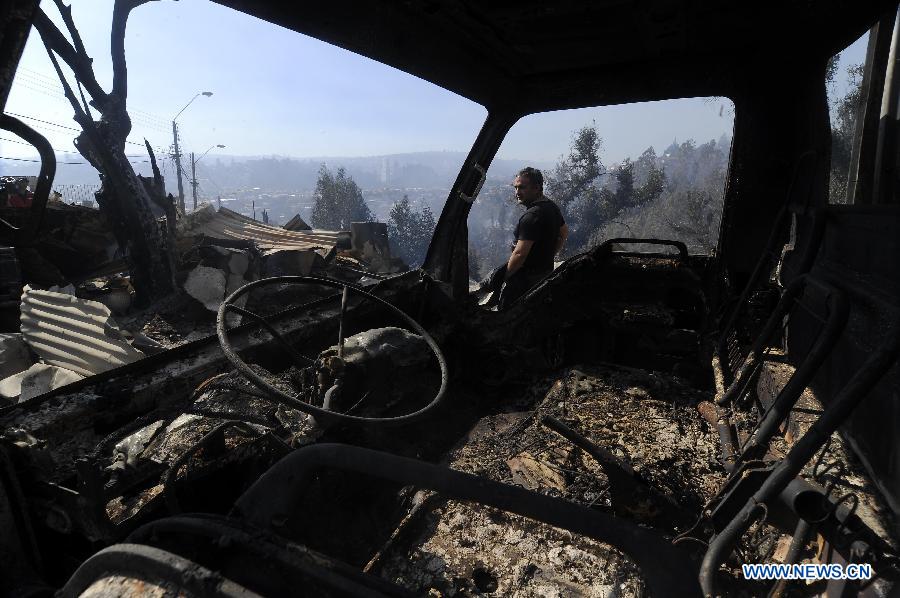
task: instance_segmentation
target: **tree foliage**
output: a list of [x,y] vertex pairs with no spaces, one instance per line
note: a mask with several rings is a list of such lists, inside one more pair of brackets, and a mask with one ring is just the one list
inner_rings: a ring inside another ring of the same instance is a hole
[[[831,101],[832,127],[832,149],[829,194],[829,202],[834,203],[843,203],[846,199],[846,190],[858,110],[861,100],[861,89],[864,66],[860,64],[847,66],[848,89],[845,95]],[[826,80],[832,84],[837,68],[837,55],[830,62]]]
[[658,238],[679,240],[685,243],[691,252],[709,254],[717,247],[723,204],[723,195],[730,141],[724,137],[698,146],[691,140],[671,144],[660,158],[648,149],[635,164],[636,179],[642,183],[635,190],[639,198],[632,207],[625,208],[594,232],[587,246],[596,245],[609,238],[622,237]]
[[590,202],[596,194],[596,183],[605,172],[600,157],[602,141],[595,124],[581,128],[573,134],[569,156],[560,160],[545,182],[546,193],[565,208],[578,200]]
[[334,176],[325,164],[321,164],[314,194],[315,203],[312,210],[311,219],[311,226],[317,229],[346,231],[350,229],[350,224],[354,222],[370,222],[374,218],[363,197],[361,189],[347,173],[343,167],[339,168]]
[[[601,154],[602,140],[595,125],[588,125],[575,132],[570,150],[545,177],[545,189],[548,196],[559,203],[571,231],[563,257],[579,253],[613,237],[651,237],[681,240],[695,253],[711,253],[717,245],[730,140],[726,137],[698,145],[692,140],[672,144],[660,155],[650,146],[634,161],[627,158],[617,165],[604,168]],[[508,259],[515,224],[521,213],[507,184],[486,186],[470,212],[469,236],[474,265],[469,266],[473,276],[487,273]]]
[[652,148],[648,148],[635,163],[629,157],[613,169],[604,169],[600,153],[603,146],[596,124],[583,127],[574,133],[569,154],[560,160],[547,178],[546,188],[549,196],[560,203],[571,233],[567,243],[566,256],[586,249],[596,231],[607,223],[613,221],[625,210],[648,203],[658,198],[666,187],[666,176]]
[[419,267],[424,260],[436,223],[435,219],[430,207],[426,206],[420,211],[413,211],[408,196],[404,195],[402,199],[393,205],[390,214],[388,225],[388,235],[393,246],[392,251],[401,257],[409,266],[414,268]]

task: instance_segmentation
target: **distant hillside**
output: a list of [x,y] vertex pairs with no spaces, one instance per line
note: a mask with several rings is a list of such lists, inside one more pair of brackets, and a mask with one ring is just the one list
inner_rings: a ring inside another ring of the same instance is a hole
[[[465,152],[434,151],[363,157],[318,157],[308,158],[231,156],[209,155],[197,166],[197,176],[203,188],[225,194],[233,190],[258,188],[263,192],[312,190],[315,186],[320,166],[324,162],[332,171],[343,166],[363,189],[394,188],[435,188],[448,189],[454,181],[466,156]],[[98,184],[98,174],[88,165],[62,164],[58,166],[56,181],[57,185],[73,185]],[[538,161],[498,159],[493,162],[489,175],[492,180],[504,181],[512,178],[525,164],[548,169],[552,164]],[[35,175],[39,167],[36,163],[0,160],[0,175]],[[163,162],[163,172],[170,192],[177,193],[173,164],[168,160]],[[134,165],[140,174],[149,175],[149,164],[139,162]],[[65,159],[60,156],[59,161],[81,161],[79,156],[67,155]],[[189,175],[185,174],[183,179],[187,191]]]
[[[226,189],[243,189],[257,187],[264,191],[295,190],[312,190],[315,186],[320,165],[324,163],[333,171],[343,166],[362,189],[391,188],[437,188],[448,189],[454,181],[466,156],[464,152],[450,152],[437,151],[362,157],[326,157],[304,158],[263,157],[251,158],[242,157],[218,158],[205,164],[200,175],[209,177],[219,186]],[[533,164],[539,167],[547,167],[551,165],[524,160],[499,160],[494,161],[491,170],[491,178],[509,178],[526,164]]]

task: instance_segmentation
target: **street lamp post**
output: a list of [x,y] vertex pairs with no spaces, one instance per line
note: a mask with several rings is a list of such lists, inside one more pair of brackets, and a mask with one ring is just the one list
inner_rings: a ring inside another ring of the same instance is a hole
[[227,146],[220,144],[216,144],[207,149],[200,157],[195,159],[193,151],[191,154],[192,178],[191,182],[192,188],[193,206],[193,210],[197,210],[197,193],[198,181],[196,175],[196,165],[212,148],[224,148]]
[[196,98],[202,95],[206,97],[212,96],[213,92],[205,91],[196,94],[175,116],[172,120],[172,124],[174,143],[174,155],[176,166],[177,179],[179,203],[179,209],[181,213],[185,213],[184,194],[182,178],[181,156],[178,143],[178,139],[177,118]]

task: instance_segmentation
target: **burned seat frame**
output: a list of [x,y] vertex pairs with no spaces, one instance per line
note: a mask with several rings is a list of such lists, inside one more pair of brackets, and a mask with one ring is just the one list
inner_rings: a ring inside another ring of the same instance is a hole
[[[789,269],[795,278],[808,272],[816,256],[824,231],[824,217],[821,209],[810,207],[810,184],[814,177],[816,153],[809,150],[800,156],[794,170],[786,201],[776,215],[764,249],[740,294],[722,318],[722,324],[714,349],[712,365],[718,397],[722,395],[738,373],[738,367],[746,355],[742,350],[737,334],[738,321],[747,308],[752,295],[761,285],[764,275],[770,275],[780,260],[782,269],[778,273],[780,282],[789,285],[784,268]],[[795,245],[802,218],[808,219],[809,225],[804,231],[806,238],[801,249],[797,249]],[[789,221],[791,238],[786,245],[783,241],[783,236]],[[787,258],[788,250],[792,250],[791,259]]]
[[[758,518],[769,519],[770,512],[785,504],[795,514],[794,521],[808,517],[807,523],[813,525],[837,521],[841,525],[820,526],[820,530],[833,533],[844,532],[854,512],[839,509],[845,497],[833,502],[822,502],[818,509],[804,512],[797,498],[802,492],[816,492],[797,477],[891,367],[900,356],[900,319],[895,316],[883,343],[871,353],[860,369],[828,403],[826,408],[812,426],[791,448],[785,457],[772,466],[759,467],[759,462],[751,463],[750,459],[760,457],[793,405],[840,334],[849,309],[835,280],[815,283],[822,289],[835,289],[831,315],[840,316],[840,325],[832,316],[827,320],[803,363],[774,402],[736,462],[745,466],[736,467],[719,496],[719,520],[726,523],[711,540],[700,570],[700,580],[704,595],[718,596],[715,574],[721,564],[728,558],[741,536]],[[889,553],[889,547],[864,526],[858,525],[857,534],[831,543],[850,562],[864,553],[878,575],[897,579],[897,557]],[[807,274],[792,283],[779,305],[794,300],[797,288],[814,280]],[[802,525],[788,530],[800,535],[808,534],[808,528]],[[896,308],[885,306],[887,312],[896,314]],[[777,309],[769,323],[780,317]],[[794,387],[788,396],[788,386]],[[726,500],[732,503],[724,509]]]
[[296,512],[296,508],[312,476],[319,470],[343,470],[439,492],[447,499],[466,501],[520,515],[607,543],[621,550],[637,564],[653,595],[697,596],[699,592],[694,566],[681,548],[673,545],[659,533],[632,522],[559,499],[429,463],[374,450],[339,444],[319,444],[302,448],[283,458],[258,479],[238,500],[231,515],[256,526],[276,533],[285,528],[291,518],[303,515]]
[[739,446],[736,432],[726,411],[717,407],[718,429],[722,443],[724,462],[727,469],[731,470],[738,467],[741,462],[761,456],[769,442],[833,348],[846,324],[849,311],[847,300],[840,290],[809,275],[801,275],[786,288],[774,310],[738,368],[734,379],[721,394],[717,393],[715,401],[717,405],[729,408],[735,406],[758,375],[765,360],[765,353],[776,332],[781,329],[783,319],[790,316],[797,308],[813,313],[804,300],[811,295],[822,300],[827,310],[825,317],[820,319],[822,325],[812,347],[773,402],[764,410],[760,404],[762,415],[759,423],[743,447]]
[[[653,595],[700,596],[695,567],[686,552],[655,531],[613,516],[562,500],[444,467],[388,453],[342,444],[316,444],[295,450],[275,464],[238,499],[229,517],[201,514],[178,515],[147,523],[130,534],[127,544],[111,546],[85,562],[63,590],[83,589],[110,571],[141,574],[141,568],[131,568],[131,553],[162,555],[175,573],[180,570],[178,563],[194,562],[202,573],[215,564],[219,573],[211,581],[217,586],[198,595],[221,596],[220,588],[247,587],[249,592],[282,593],[289,588],[296,592],[297,583],[328,590],[330,596],[411,597],[410,591],[285,539],[283,534],[294,518],[306,516],[296,508],[316,473],[328,470],[340,470],[439,492],[446,499],[465,501],[513,513],[603,542],[621,550],[635,562]],[[121,561],[114,557],[121,554],[129,557]]]

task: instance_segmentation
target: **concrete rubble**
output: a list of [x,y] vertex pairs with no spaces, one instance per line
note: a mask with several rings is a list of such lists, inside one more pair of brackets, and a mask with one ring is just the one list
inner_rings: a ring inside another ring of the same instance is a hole
[[36,363],[26,370],[8,377],[0,381],[0,396],[9,401],[17,400],[21,402],[82,379],[85,377],[68,369],[41,363]]
[[225,273],[220,269],[199,265],[191,271],[184,285],[185,291],[211,311],[216,312],[225,296],[227,282]]
[[5,334],[0,334],[0,378],[4,378],[23,371],[28,368],[34,363],[34,359],[30,353],[27,345],[21,333],[7,333]]
[[258,277],[251,268],[252,257],[249,251],[212,245],[199,248],[200,262],[188,274],[183,286],[188,295],[200,302],[210,311],[217,312],[223,299],[248,282]]

